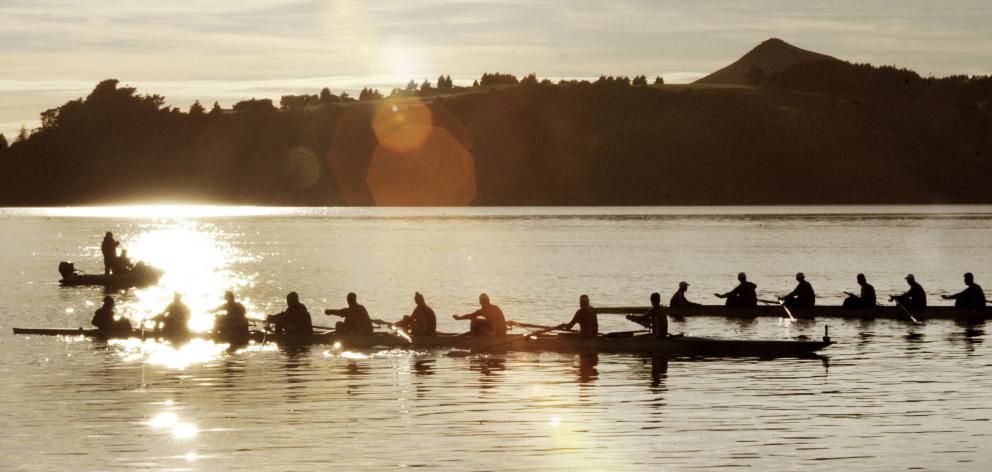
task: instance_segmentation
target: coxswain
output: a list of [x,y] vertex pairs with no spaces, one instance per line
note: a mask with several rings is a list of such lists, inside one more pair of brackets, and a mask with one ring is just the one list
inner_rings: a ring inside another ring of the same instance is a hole
[[103,257],[106,277],[110,275],[113,269],[117,255],[116,254],[116,250],[120,243],[114,239],[112,232],[107,231],[101,243],[101,250]]
[[295,292],[291,292],[286,296],[287,304],[287,308],[282,312],[267,317],[265,321],[276,333],[297,334],[312,334],[313,332],[311,316],[305,305],[299,302],[299,295]]
[[571,330],[577,323],[581,329],[579,331],[582,338],[596,338],[598,335],[598,320],[596,312],[590,305],[589,299],[588,295],[582,294],[579,299],[579,308],[572,317],[571,321],[561,327],[566,330]]
[[927,305],[925,292],[921,285],[915,281],[913,274],[909,274],[905,278],[910,287],[908,291],[900,295],[896,295],[890,296],[890,301],[894,301],[905,308],[912,309],[925,308]]
[[235,343],[243,343],[248,341],[249,337],[249,321],[246,315],[246,309],[243,304],[236,301],[233,292],[227,291],[224,295],[225,300],[224,304],[210,311],[210,313],[224,313],[216,315],[214,325],[217,336],[219,340]]
[[668,331],[668,321],[667,316],[664,312],[660,303],[661,299],[660,294],[656,292],[650,295],[651,308],[642,315],[634,315],[628,316],[628,319],[644,326],[649,326],[652,332],[656,338],[665,338],[669,336]]
[[342,309],[327,309],[323,312],[327,315],[343,316],[344,320],[336,323],[335,328],[336,333],[340,335],[367,336],[373,334],[373,326],[368,312],[365,307],[357,302],[357,295],[354,293],[348,293],[346,298],[347,302],[347,307]]
[[865,275],[859,272],[856,279],[860,287],[860,295],[856,295],[850,292],[845,292],[848,296],[843,303],[843,307],[848,308],[872,308],[876,306],[877,299],[875,290],[873,286],[867,283]]
[[978,309],[986,307],[986,297],[981,287],[974,282],[974,278],[972,273],[964,273],[964,282],[967,287],[962,291],[956,294],[950,295],[943,295],[942,299],[951,299],[955,300],[955,307],[965,309]]
[[698,303],[692,302],[686,298],[686,294],[689,284],[682,280],[679,284],[678,289],[671,297],[669,306],[673,308],[678,307],[691,307],[702,306]]
[[462,315],[453,315],[454,320],[471,320],[470,329],[470,333],[474,336],[483,336],[498,337],[505,336],[507,329],[505,318],[502,312],[498,306],[491,304],[487,294],[484,293],[479,296],[480,309],[468,314]]
[[414,297],[415,307],[412,313],[393,325],[396,327],[408,330],[410,335],[415,336],[432,336],[436,334],[436,316],[431,307],[426,304],[423,295],[417,291]]
[[815,293],[810,283],[805,280],[804,274],[800,272],[796,274],[795,278],[798,283],[794,290],[788,294],[779,298],[786,306],[794,308],[809,308],[815,306]]
[[716,297],[726,299],[726,307],[753,307],[757,306],[756,284],[747,281],[745,272],[738,273],[739,285],[729,292],[722,294],[715,294]]
[[167,337],[174,338],[180,338],[188,336],[190,331],[189,329],[190,309],[183,303],[181,294],[176,291],[172,302],[160,313],[152,318],[155,325],[155,330]]
[[95,311],[91,324],[97,327],[100,332],[106,336],[117,336],[131,334],[132,326],[128,319],[123,317],[117,317],[114,311],[115,303],[113,298],[109,296],[105,296],[103,300],[103,305]]

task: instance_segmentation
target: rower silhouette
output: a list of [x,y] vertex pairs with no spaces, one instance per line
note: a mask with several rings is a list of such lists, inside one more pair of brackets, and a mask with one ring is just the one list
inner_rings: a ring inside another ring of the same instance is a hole
[[498,337],[505,336],[507,330],[505,318],[501,309],[497,306],[491,303],[487,294],[483,293],[479,296],[480,309],[468,314],[460,315],[453,315],[453,319],[458,320],[471,320],[470,327],[470,332],[472,336],[481,336]]
[[702,306],[698,303],[692,302],[687,299],[686,295],[689,285],[686,281],[681,281],[679,284],[678,289],[671,297],[669,306],[673,308],[680,307],[689,307]]
[[579,324],[580,328],[580,336],[584,338],[596,338],[598,335],[598,319],[596,313],[590,304],[588,295],[582,294],[579,299],[579,308],[574,314],[571,321],[561,327],[566,330],[571,330],[575,324]]
[[414,300],[416,305],[412,313],[393,325],[393,326],[409,330],[410,334],[414,336],[432,336],[436,334],[436,317],[435,313],[431,307],[427,305],[422,294],[415,291]]
[[986,307],[986,297],[981,287],[975,283],[973,274],[969,272],[964,274],[964,282],[967,287],[961,292],[951,295],[943,295],[942,299],[951,299],[955,300],[955,307],[965,309],[978,309]]
[[114,310],[115,306],[114,298],[106,295],[103,299],[103,305],[95,311],[91,324],[95,326],[105,336],[119,336],[131,334],[132,326],[128,319],[123,317],[117,317]]
[[181,294],[176,291],[172,302],[160,313],[152,318],[156,331],[165,336],[171,338],[180,338],[187,337],[190,331],[188,324],[190,317],[190,309],[183,303]]
[[240,344],[247,343],[249,336],[249,323],[244,305],[236,301],[233,292],[228,291],[224,293],[225,303],[218,307],[210,311],[210,313],[218,313],[223,312],[223,315],[217,315],[215,318],[214,328],[219,340],[225,341],[234,344]]
[[715,296],[722,299],[726,299],[726,307],[757,307],[756,284],[747,281],[746,275],[743,271],[738,274],[739,285],[732,290],[723,294],[715,294]]
[[798,283],[794,290],[788,294],[778,298],[787,306],[793,308],[809,308],[815,306],[815,293],[810,283],[805,280],[804,274],[800,272],[796,274],[795,278]]
[[645,313],[639,316],[633,315],[627,318],[645,326],[649,326],[653,334],[657,338],[665,338],[669,336],[668,331],[668,319],[662,308],[660,303],[661,297],[659,293],[655,292],[650,295],[651,308]]
[[860,287],[860,295],[856,295],[850,292],[845,292],[848,296],[843,303],[843,307],[848,308],[870,308],[875,307],[877,302],[875,290],[873,286],[867,283],[864,273],[859,273],[856,278],[857,282]]
[[335,330],[337,334],[342,335],[367,336],[372,334],[374,329],[368,312],[365,307],[357,302],[357,295],[353,292],[347,294],[346,300],[348,307],[340,309],[325,309],[324,314],[343,317],[345,321],[337,322],[335,326]]
[[108,276],[112,273],[117,256],[116,251],[120,243],[114,239],[112,232],[107,231],[101,243],[101,251],[103,258],[105,271],[104,275]]
[[926,308],[927,304],[925,291],[920,284],[916,282],[913,274],[909,274],[904,278],[911,288],[903,294],[890,296],[890,301],[894,301],[899,304],[908,309]]
[[300,303],[298,294],[295,292],[291,292],[286,296],[287,304],[287,308],[282,312],[273,315],[269,315],[266,319],[266,324],[270,325],[276,333],[297,334],[312,334],[313,332],[311,315],[304,304]]

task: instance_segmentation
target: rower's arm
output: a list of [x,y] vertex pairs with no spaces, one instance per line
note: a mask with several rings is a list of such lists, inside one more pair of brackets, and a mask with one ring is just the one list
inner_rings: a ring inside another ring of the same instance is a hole
[[325,309],[324,311],[325,315],[331,315],[344,317],[346,314],[347,309]]

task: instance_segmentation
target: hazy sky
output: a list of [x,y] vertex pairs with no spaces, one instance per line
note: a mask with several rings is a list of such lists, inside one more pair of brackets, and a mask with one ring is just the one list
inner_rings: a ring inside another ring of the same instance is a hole
[[140,92],[163,94],[171,105],[186,107],[195,99],[226,104],[239,99],[316,91],[326,85],[336,91],[360,89],[365,84],[387,89],[413,79],[435,78],[442,72],[465,84],[485,71],[536,72],[539,77],[593,77],[602,74],[663,74],[669,82],[687,82],[728,64],[764,39],[775,36],[801,47],[852,61],[899,65],[934,75],[992,73],[992,14],[989,0],[918,1],[914,0],[726,1],[619,0],[615,1],[415,0],[238,0],[234,1],[138,0],[0,0],[0,131],[11,137],[24,124],[37,127],[39,112],[88,93],[97,81],[112,77],[138,87]]

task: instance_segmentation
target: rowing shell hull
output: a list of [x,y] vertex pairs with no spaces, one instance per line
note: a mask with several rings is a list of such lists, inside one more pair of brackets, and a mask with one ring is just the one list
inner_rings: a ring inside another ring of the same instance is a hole
[[[416,338],[411,342],[389,333],[376,333],[370,336],[351,337],[343,338],[332,333],[316,334],[269,334],[255,331],[251,333],[251,341],[277,344],[284,346],[333,345],[339,343],[342,349],[367,349],[375,347],[385,347],[409,349],[427,349],[452,348],[469,350],[480,353],[513,351],[583,353],[638,353],[663,356],[757,357],[761,358],[805,356],[834,344],[829,341],[770,340],[753,340],[710,338],[681,336],[658,340],[649,334],[618,338],[603,337],[590,339],[574,335],[543,336],[511,335],[495,338],[482,338],[452,335],[441,335]],[[14,334],[78,336],[105,338],[104,334],[95,329],[69,328],[46,329],[14,328]],[[140,338],[140,331],[136,331],[127,336],[117,336]],[[209,337],[209,333],[194,333],[192,337]],[[146,338],[154,336],[146,332]]]
[[111,288],[122,288],[145,287],[157,284],[163,274],[162,269],[150,268],[138,270],[138,269],[126,274],[114,274],[110,275],[98,274],[78,274],[58,280],[60,285],[69,287],[86,286],[103,286]]
[[[673,317],[724,317],[728,318],[789,317],[781,306],[772,305],[743,308],[732,308],[720,305],[704,305],[695,307],[663,307],[662,311],[667,315]],[[817,306],[810,308],[788,308],[794,317],[807,319],[818,318],[870,319],[875,318],[900,319],[908,319],[907,313],[900,308],[887,306],[883,307],[850,309],[838,306]],[[931,319],[972,320],[980,321],[992,319],[992,307],[981,309],[963,309],[946,306],[937,306],[921,309],[913,309],[909,310],[917,320]],[[644,314],[650,307],[609,307],[605,308],[594,308],[598,314]]]

